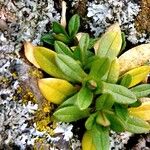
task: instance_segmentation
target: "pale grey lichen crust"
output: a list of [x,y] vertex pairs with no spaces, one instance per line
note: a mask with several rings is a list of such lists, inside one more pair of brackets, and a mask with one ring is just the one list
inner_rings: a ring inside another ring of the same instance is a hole
[[135,18],[138,14],[140,11],[140,6],[132,0],[95,0],[91,2],[88,2],[88,9],[87,18],[88,16],[91,20],[89,23],[91,30],[97,38],[97,36],[98,36],[105,31],[105,29],[115,22],[119,22],[119,23],[121,27],[122,31],[124,31],[128,40],[134,44],[139,43],[137,42],[141,43],[145,42],[146,43],[150,42],[150,37],[147,38],[147,34],[138,33],[138,32],[135,27]]
[[[64,123],[58,123],[56,128],[55,133],[62,136],[51,137],[48,133],[44,132],[40,132],[36,130],[36,124],[30,124],[30,122],[33,118],[35,113],[38,108],[37,104],[33,104],[30,100],[26,105],[22,103],[21,97],[17,94],[17,90],[20,86],[20,81],[28,78],[28,74],[19,74],[21,67],[22,69],[25,63],[17,52],[20,51],[22,44],[19,42],[26,40],[30,40],[35,44],[39,44],[41,36],[46,30],[46,25],[50,22],[61,19],[59,13],[55,10],[54,5],[54,1],[52,0],[38,1],[40,0],[18,0],[14,1],[6,0],[1,0],[0,3],[5,9],[0,11],[0,19],[3,21],[6,28],[0,31],[0,150],[2,145],[13,143],[17,145],[21,150],[25,149],[27,145],[34,145],[34,141],[38,138],[42,137],[46,137],[48,143],[53,143],[51,148],[56,150],[55,143],[63,138],[63,140],[69,142],[71,149],[76,150],[81,150],[81,141],[78,140],[78,136],[72,132],[73,125]],[[98,34],[103,32],[111,23],[106,21],[107,16],[111,21],[117,21],[116,17],[121,21],[120,23],[123,29],[127,29],[131,26],[130,30],[134,29],[133,24],[126,24],[126,21],[133,21],[134,16],[138,14],[139,8],[138,4],[128,3],[131,5],[125,8],[133,15],[126,16],[128,15],[124,14],[124,20],[119,16],[121,12],[124,7],[123,1],[114,0],[110,0],[106,1],[101,0],[100,5],[96,5],[95,1],[88,3],[88,17],[91,17],[93,21],[90,24],[91,30]],[[122,149],[127,142],[131,134],[127,133],[117,134],[113,132],[110,138],[111,143],[111,147],[116,149]],[[8,10],[16,16],[11,18],[5,14]],[[132,36],[133,30],[128,37],[130,41],[130,36],[134,38],[134,33]],[[112,16],[112,12],[116,12],[116,16]],[[14,97],[18,97],[16,101],[14,101]],[[73,3],[77,2],[77,0],[74,0]],[[18,74],[14,76],[14,72]],[[124,11],[121,13],[127,13]],[[5,78],[7,82],[4,81]]]

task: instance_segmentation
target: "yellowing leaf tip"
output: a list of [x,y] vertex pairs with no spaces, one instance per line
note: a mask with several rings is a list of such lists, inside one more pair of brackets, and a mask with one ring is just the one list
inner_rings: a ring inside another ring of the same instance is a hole
[[34,54],[34,48],[35,46],[31,43],[26,41],[25,43],[24,41],[24,52],[25,56],[35,67],[40,68],[40,67],[37,62],[35,58],[33,52]]

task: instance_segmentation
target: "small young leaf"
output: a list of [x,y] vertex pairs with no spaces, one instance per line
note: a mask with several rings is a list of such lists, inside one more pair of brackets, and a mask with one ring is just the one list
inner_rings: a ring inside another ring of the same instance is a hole
[[86,119],[85,126],[87,130],[91,130],[95,122],[95,121],[97,114],[98,113],[93,113],[95,114],[91,114],[87,120]]
[[134,93],[138,99],[139,98],[144,97],[150,95],[150,84],[141,84],[141,85],[131,88],[131,91],[134,92]]
[[125,104],[131,104],[137,101],[136,97],[133,92],[132,92],[128,89],[127,88],[120,85],[118,85],[106,83],[103,82],[104,86],[103,84],[103,93],[107,93],[111,94],[114,98],[114,100],[116,103]]
[[61,24],[57,22],[53,22],[52,27],[54,33],[59,34],[61,33],[62,34],[66,35],[68,38],[68,35],[66,31],[65,30],[65,29]]
[[52,115],[56,116],[54,117],[60,121],[67,122],[71,122],[76,121],[78,120],[89,116],[89,109],[88,109],[81,111],[78,107],[74,105],[75,106],[71,106],[63,107],[54,112],[54,114]]
[[140,99],[137,99],[137,101],[131,104],[129,104],[129,107],[138,107],[142,105],[142,103]]
[[110,127],[111,129],[117,132],[124,132],[126,129],[126,125],[125,121],[118,117],[117,115],[113,114],[106,114],[107,117],[111,124]]
[[149,123],[148,123],[145,121],[137,117],[130,116],[127,121],[127,130],[130,132],[139,134],[140,133],[148,133],[150,131],[150,127]]
[[56,62],[58,66],[66,76],[76,81],[81,82],[82,82],[82,80],[86,77],[86,73],[85,73],[77,62],[72,58],[68,56],[62,54],[58,54],[56,57]]
[[46,43],[50,45],[54,45],[54,42],[55,40],[52,34],[51,33],[47,33],[49,34],[46,34],[41,37],[41,41]]
[[69,98],[62,103],[59,107],[60,108],[68,106],[75,105],[77,100],[77,94],[75,94],[75,95]]
[[82,110],[83,110],[87,108],[91,105],[93,98],[93,94],[91,90],[86,87],[82,87],[77,96],[77,104],[81,111]]
[[132,76],[129,74],[124,75],[120,80],[122,81],[120,81],[120,85],[127,87],[129,87],[130,83],[131,85],[132,80]]
[[55,46],[55,50],[57,53],[64,54],[65,54],[71,57],[73,57],[73,53],[68,46],[63,43],[60,41],[55,41],[54,48]]
[[99,112],[96,118],[96,123],[101,125],[105,127],[109,126],[110,125],[110,121],[108,120],[106,116],[103,112]]
[[130,108],[128,109],[130,114],[133,116],[135,116],[141,118],[141,119],[149,121],[150,119],[150,102],[143,102],[141,106],[135,108],[134,106],[134,108]]
[[126,47],[126,43],[125,34],[124,32],[121,33],[122,39],[122,44],[121,51],[120,52],[124,51],[125,47]]
[[93,78],[94,80],[99,81],[108,71],[110,66],[110,62],[109,58],[105,57],[101,58],[96,59],[94,62],[93,62],[89,76]]
[[95,52],[95,54],[101,57],[110,57],[108,58],[113,59],[119,54],[122,44],[121,30],[119,26],[119,24],[115,24],[113,25],[109,28],[108,29],[104,35],[102,35],[102,37],[98,40],[94,46]]
[[44,71],[52,76],[60,78],[66,79],[65,75],[62,72],[57,66],[55,61],[55,57],[57,54],[53,51],[49,49],[42,47],[37,46],[37,47],[34,48],[34,56],[36,60],[36,61],[42,70],[44,70]]
[[114,103],[113,96],[110,94],[109,94],[105,93],[107,94],[102,94],[101,96],[97,98],[96,103],[96,110],[109,109],[111,108]]
[[76,88],[68,82],[65,80],[53,78],[46,78],[44,79],[39,79],[38,82],[39,88],[43,96],[49,101],[56,104],[60,104],[65,98],[71,95],[76,92]]
[[108,72],[106,82],[111,83],[116,83],[118,79],[119,75],[119,71],[120,67],[117,59],[114,59],[111,64]]
[[142,81],[143,81],[150,71],[150,66],[143,66],[136,68],[129,71],[124,74],[123,76],[128,74],[131,75],[132,79],[130,84],[129,87],[132,87],[136,85]]
[[89,45],[89,35],[87,34],[83,34],[79,42],[80,53],[81,57],[81,62],[85,65],[86,60],[88,55],[87,52]]
[[80,19],[79,15],[75,14],[69,21],[68,27],[69,35],[70,37],[74,37],[77,33],[79,29],[80,25]]
[[61,34],[55,34],[53,35],[56,40],[64,42],[65,44],[69,44],[70,43],[70,39],[64,34],[60,33]]

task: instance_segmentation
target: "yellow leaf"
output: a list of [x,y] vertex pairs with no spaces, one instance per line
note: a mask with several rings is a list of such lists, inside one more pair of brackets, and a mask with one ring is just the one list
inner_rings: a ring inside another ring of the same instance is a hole
[[73,94],[76,90],[76,88],[71,84],[65,80],[53,78],[46,78],[44,79],[39,79],[38,82],[39,88],[43,96],[49,101],[56,104],[60,104],[65,98]]
[[115,24],[108,28],[108,29],[104,35],[102,35],[102,37],[96,42],[94,46],[95,54],[100,56],[101,57],[107,56],[108,57],[112,59],[113,59],[118,55],[122,45],[122,41],[121,30],[118,23]]
[[35,67],[40,68],[40,67],[35,58],[33,53],[34,51],[35,46],[33,46],[33,44],[29,42],[24,42],[24,52],[26,57]]
[[146,63],[147,63],[150,58],[150,44],[142,44],[142,45],[135,47],[122,54],[119,58],[120,70],[120,74],[122,74],[134,68],[142,66]]
[[150,70],[150,66],[143,66],[136,68],[129,71],[122,76],[124,76],[128,74],[131,75],[132,79],[132,80],[129,86],[127,87],[132,87],[136,85],[145,79],[148,74],[149,74]]
[[143,102],[141,106],[134,108],[129,108],[129,114],[135,116],[136,116],[144,120],[149,121],[150,121],[150,101],[146,101],[148,102]]
[[55,56],[58,55],[53,51],[44,47],[37,46],[35,47],[34,48],[34,56],[41,69],[45,71],[47,73],[54,77],[64,79],[66,79],[70,81],[70,79],[66,78],[66,77],[58,67],[55,60]]
[[94,144],[93,145],[93,140],[89,132],[87,131],[86,131],[83,136],[82,141],[82,150],[96,150],[96,148]]

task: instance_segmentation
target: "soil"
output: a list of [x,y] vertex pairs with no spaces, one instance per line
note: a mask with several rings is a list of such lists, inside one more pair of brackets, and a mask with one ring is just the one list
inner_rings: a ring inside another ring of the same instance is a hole
[[141,9],[141,10],[139,14],[136,19],[136,23],[135,21],[136,24],[136,27],[139,32],[144,33],[150,33],[150,0],[142,0],[140,1]]

